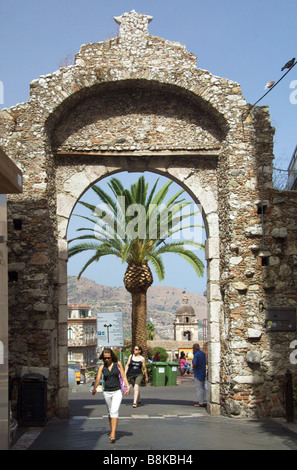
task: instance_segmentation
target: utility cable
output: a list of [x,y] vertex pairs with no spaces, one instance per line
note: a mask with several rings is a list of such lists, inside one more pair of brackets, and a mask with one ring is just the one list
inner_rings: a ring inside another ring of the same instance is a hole
[[289,68],[289,70],[285,72],[282,76],[268,91],[251,106],[250,107],[248,110],[243,113],[243,118],[244,120],[251,111],[266,95],[271,92],[273,88],[275,88],[278,83],[292,70],[295,65],[297,65],[297,61],[295,61],[293,65]]

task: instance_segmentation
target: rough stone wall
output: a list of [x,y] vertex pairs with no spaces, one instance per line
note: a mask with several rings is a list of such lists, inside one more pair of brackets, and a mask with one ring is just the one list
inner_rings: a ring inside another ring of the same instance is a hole
[[[221,286],[223,298],[224,324],[222,335],[222,344],[223,348],[222,359],[224,363],[221,389],[222,411],[231,416],[278,416],[284,413],[284,380],[287,369],[291,369],[296,383],[296,372],[290,361],[290,344],[296,337],[296,332],[267,332],[265,324],[267,308],[272,307],[296,307],[296,241],[296,196],[293,191],[285,193],[273,189],[272,178],[272,146],[273,129],[270,125],[268,111],[265,107],[256,109],[255,113],[244,122],[245,136],[253,138],[247,156],[242,150],[236,154],[236,158],[229,156],[231,164],[228,172],[229,184],[224,186],[221,200],[225,207],[226,216],[222,218],[221,243]],[[249,124],[253,122],[253,129]]]
[[0,111],[1,144],[24,171],[23,178],[24,194],[10,198],[8,202],[8,213],[9,233],[8,237],[9,257],[9,346],[10,373],[15,382],[13,393],[17,393],[17,381],[24,370],[28,371],[32,368],[48,377],[48,412],[50,416],[57,412],[57,384],[59,380],[57,343],[58,339],[57,322],[58,301],[57,297],[58,281],[58,254],[55,233],[55,191],[53,185],[53,162],[46,159],[46,144],[44,138],[44,125],[39,106],[30,104],[20,104],[8,110]]
[[[229,276],[233,277],[229,291],[230,302],[224,299],[225,311],[229,311],[225,319],[225,338],[230,340],[225,343],[226,352],[224,386],[227,392],[221,394],[223,409],[228,415],[243,416],[278,416],[284,413],[284,382],[287,368],[293,373],[293,381],[296,385],[296,366],[291,363],[290,356],[292,352],[291,343],[296,340],[296,331],[288,332],[267,332],[265,325],[266,314],[269,307],[296,307],[297,294],[296,289],[296,233],[296,192],[282,192],[267,188],[264,192],[264,203],[267,208],[264,217],[264,231],[265,251],[262,250],[263,236],[257,205],[253,207],[254,217],[254,225],[250,224],[246,231],[252,243],[248,250],[241,244],[233,245],[233,258],[231,262],[234,266]],[[242,264],[246,254],[247,264]],[[263,266],[263,259],[267,260]],[[237,273],[233,275],[235,268]]]
[[[264,312],[270,307],[297,307],[297,221],[297,204],[296,191],[282,192],[271,189],[267,191],[267,209],[264,217],[265,223],[265,244],[268,248],[267,257],[267,265],[263,266]],[[293,384],[297,385],[297,369],[291,357],[293,351],[291,343],[297,340],[297,332],[268,332],[266,342],[259,365],[265,369],[270,380],[270,386],[266,383],[266,388],[271,389],[272,402],[266,403],[265,414],[274,413],[276,400],[283,405],[283,387],[285,374],[288,369],[293,373]]]
[[[290,211],[283,212],[272,187],[273,133],[267,108],[255,108],[247,118],[242,118],[247,106],[238,84],[197,68],[195,55],[188,53],[183,45],[150,36],[148,30],[149,17],[132,11],[116,19],[120,24],[119,37],[106,42],[82,46],[74,65],[41,77],[30,84],[30,98],[28,102],[0,112],[1,145],[24,173],[23,195],[10,197],[9,206],[10,271],[17,273],[17,280],[10,283],[10,360],[12,376],[19,377],[22,366],[47,368],[49,376],[49,411],[65,416],[67,412],[67,225],[76,201],[92,184],[113,173],[123,171],[153,171],[167,176],[182,185],[202,208],[208,238],[206,248],[209,333],[208,352],[210,393],[208,410],[212,413],[224,412],[229,415],[246,416],[281,413],[280,382],[276,378],[287,365],[287,357],[280,357],[278,338],[267,334],[264,327],[264,313],[259,308],[259,300],[264,299],[264,303],[296,305],[295,290],[286,276],[295,272],[293,257],[286,251],[295,239],[294,223],[286,218],[295,210],[294,199],[285,195]],[[263,241],[262,220],[257,207],[263,198],[269,201],[270,219],[265,214],[265,228],[271,235],[270,265],[263,267],[259,244]],[[288,227],[288,236],[285,243],[272,236],[272,229]],[[273,276],[278,280],[276,287],[266,287]],[[15,230],[14,219],[23,221],[21,230]],[[250,362],[250,357],[256,358],[258,362]]]
[[206,113],[202,111],[199,104],[194,104],[187,99],[167,90],[151,86],[149,90],[139,82],[134,82],[121,87],[105,87],[97,94],[85,100],[70,111],[61,125],[55,129],[53,146],[60,152],[83,151],[107,151],[113,149],[120,151],[148,150],[152,151],[165,150],[220,149],[220,136],[217,128]]

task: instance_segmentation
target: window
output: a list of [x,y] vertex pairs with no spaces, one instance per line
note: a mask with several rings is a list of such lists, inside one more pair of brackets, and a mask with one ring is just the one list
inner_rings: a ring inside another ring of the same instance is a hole
[[191,339],[191,332],[189,331],[184,331],[183,335],[189,342]]
[[22,220],[20,219],[13,219],[13,223],[15,231],[16,230],[21,230],[22,228]]
[[69,327],[68,330],[68,340],[74,339],[74,336],[73,331],[71,327]]
[[18,272],[14,271],[9,271],[8,274],[8,281],[11,282],[17,282],[18,280]]

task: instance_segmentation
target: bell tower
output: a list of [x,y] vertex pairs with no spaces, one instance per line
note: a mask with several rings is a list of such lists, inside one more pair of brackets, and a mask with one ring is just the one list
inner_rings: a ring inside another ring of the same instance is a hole
[[175,341],[181,341],[198,342],[198,332],[199,326],[198,321],[196,317],[194,308],[189,304],[189,300],[187,296],[185,290],[183,293],[183,297],[181,306],[177,309],[176,313],[176,317],[174,323],[174,337]]

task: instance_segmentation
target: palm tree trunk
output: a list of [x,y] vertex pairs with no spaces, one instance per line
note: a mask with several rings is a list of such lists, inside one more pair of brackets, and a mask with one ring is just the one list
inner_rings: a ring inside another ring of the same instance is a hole
[[136,345],[141,346],[143,350],[143,354],[146,360],[148,356],[147,353],[147,290],[153,282],[153,276],[147,262],[144,262],[141,266],[131,262],[128,265],[124,278],[125,289],[132,294],[132,346],[133,350]]
[[141,289],[135,289],[132,293],[132,352],[135,346],[141,346],[143,350],[143,355],[147,361],[147,290]]

